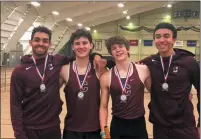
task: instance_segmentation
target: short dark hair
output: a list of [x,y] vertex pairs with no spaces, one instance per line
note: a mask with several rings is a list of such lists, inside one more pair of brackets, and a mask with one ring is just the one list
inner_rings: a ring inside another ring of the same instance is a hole
[[85,37],[90,41],[88,42],[92,43],[92,36],[90,32],[85,29],[77,29],[76,31],[71,34],[70,39],[71,40],[69,40],[71,45],[73,45],[74,41],[77,39],[82,38],[80,37]]
[[108,51],[109,54],[111,54],[111,49],[112,45],[116,44],[120,44],[123,45],[121,44],[125,45],[126,49],[129,50],[130,48],[129,41],[125,38],[122,36],[112,36],[114,37],[110,37],[110,38],[106,40],[106,47]]
[[172,24],[164,22],[157,24],[154,30],[153,39],[155,39],[155,32],[159,29],[167,29],[171,30],[173,34],[173,38],[176,39],[177,37],[177,30]]
[[49,41],[51,41],[51,38],[52,34],[51,30],[44,26],[37,26],[39,27],[35,27],[32,32],[31,36],[31,40],[33,40],[34,34],[37,32],[42,32],[48,34],[49,38]]

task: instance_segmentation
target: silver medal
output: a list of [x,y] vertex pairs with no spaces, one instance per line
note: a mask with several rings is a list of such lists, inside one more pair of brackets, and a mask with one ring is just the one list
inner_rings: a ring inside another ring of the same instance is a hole
[[43,75],[41,74],[36,64],[36,61],[32,55],[32,58],[36,68],[36,70],[38,74],[41,79],[42,82],[40,86],[40,91],[42,92],[46,92],[46,87],[44,83],[43,83],[45,75],[46,67],[47,65],[48,55],[47,53],[45,60],[44,66],[44,70]]
[[162,90],[164,91],[168,91],[169,86],[168,85],[167,83],[163,83],[162,86]]
[[46,91],[46,87],[45,84],[42,83],[40,86],[40,90],[41,92],[45,92]]
[[79,92],[78,95],[78,99],[83,100],[84,96],[84,93],[83,92]]
[[123,96],[122,94],[120,98],[121,100],[121,101],[125,103],[127,100],[127,96],[123,94]]

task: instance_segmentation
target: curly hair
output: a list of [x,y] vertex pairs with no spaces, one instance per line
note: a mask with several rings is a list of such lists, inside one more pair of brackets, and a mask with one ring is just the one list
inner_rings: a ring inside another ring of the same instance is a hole
[[112,36],[114,37],[110,37],[110,38],[106,40],[106,47],[108,51],[109,54],[111,54],[111,49],[112,45],[116,44],[120,44],[123,45],[121,44],[125,45],[126,49],[129,50],[130,48],[129,41],[125,38],[121,36]]

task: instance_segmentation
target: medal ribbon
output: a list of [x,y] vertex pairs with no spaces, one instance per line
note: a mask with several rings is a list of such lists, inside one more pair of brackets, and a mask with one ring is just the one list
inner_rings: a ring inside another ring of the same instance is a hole
[[42,83],[43,83],[45,75],[46,65],[47,67],[48,54],[47,54],[45,59],[44,70],[43,74],[42,76],[36,64],[36,61],[32,55],[32,58],[34,63],[36,67],[36,70],[38,74],[42,81]]
[[116,66],[116,68],[119,82],[120,86],[122,90],[122,93],[123,95],[126,89],[126,86],[128,81],[128,77],[130,72],[130,65],[131,65],[130,63],[127,71],[126,80],[124,84],[123,83],[121,80],[121,78],[118,70]]
[[163,71],[164,77],[165,82],[166,82],[168,77],[170,65],[171,65],[173,55],[171,55],[169,60],[169,64],[168,69],[166,75],[165,73],[164,69],[165,71],[164,67],[164,63],[162,57],[160,56],[161,63]]
[[80,91],[81,91],[84,85],[84,83],[89,72],[90,63],[88,63],[87,68],[85,72],[83,81],[82,83],[78,75],[78,71],[76,63],[75,64],[75,69],[76,73],[75,71],[77,79],[80,89]]

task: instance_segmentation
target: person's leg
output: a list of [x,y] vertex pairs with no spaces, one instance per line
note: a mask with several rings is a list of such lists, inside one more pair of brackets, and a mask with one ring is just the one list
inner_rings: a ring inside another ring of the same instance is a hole
[[71,131],[67,130],[64,129],[63,136],[63,138],[61,139],[84,139],[84,133]]
[[123,131],[122,132],[123,128],[122,125],[123,127],[123,122],[118,118],[113,116],[112,119],[110,129],[110,133],[111,139],[120,139],[120,136],[123,136],[121,135]]
[[101,139],[100,132],[100,130],[92,132],[87,132],[85,135],[85,139]]
[[61,134],[60,125],[58,125],[50,128],[39,130],[40,131],[39,134],[39,139],[61,139]]
[[148,139],[148,134],[146,128],[146,124],[144,116],[134,119],[126,120],[127,123],[125,124],[127,125],[126,128],[126,132],[127,136],[126,134],[125,138],[132,139]]

